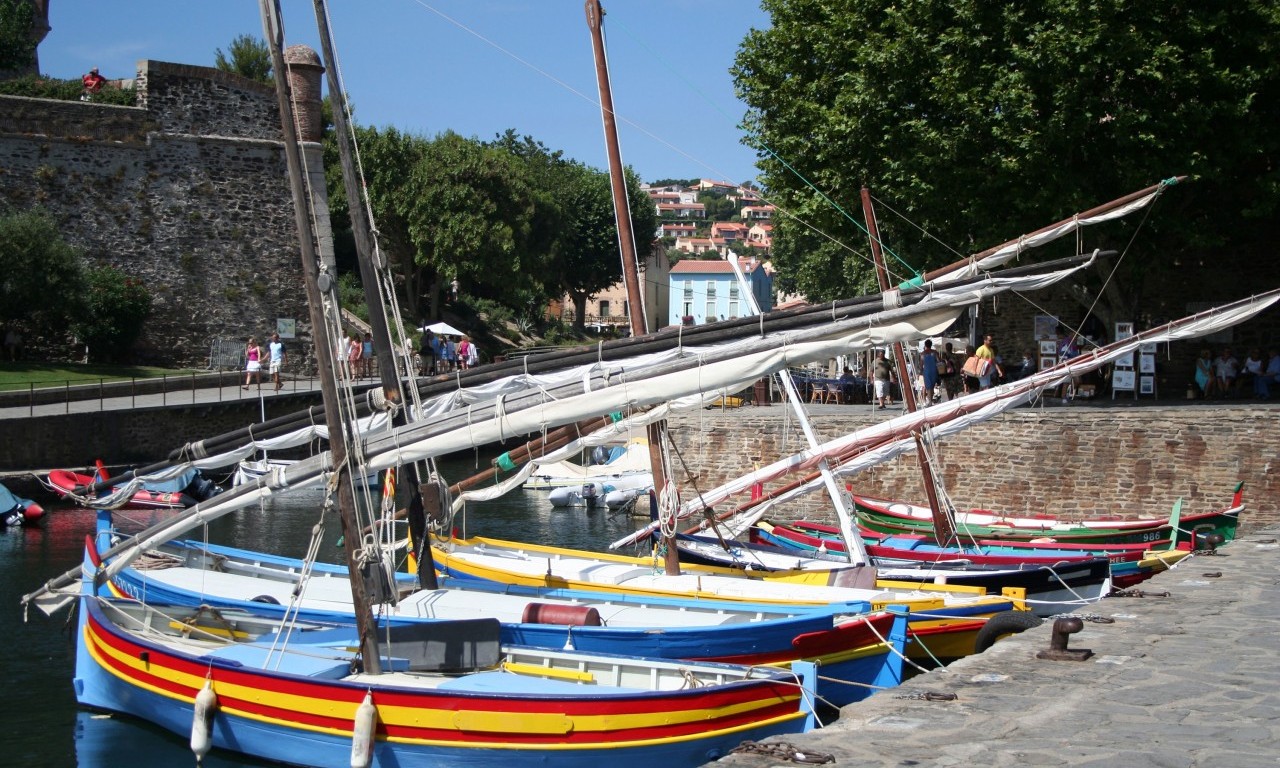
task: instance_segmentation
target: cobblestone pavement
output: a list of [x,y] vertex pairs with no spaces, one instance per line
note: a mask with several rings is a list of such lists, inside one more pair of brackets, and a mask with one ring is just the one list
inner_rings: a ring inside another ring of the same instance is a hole
[[779,766],[820,763],[841,766],[1116,766],[1124,768],[1248,768],[1280,765],[1280,528],[1249,532],[1212,555],[1197,556],[1139,586],[1145,597],[1111,597],[1083,615],[1083,630],[1068,637],[1068,648],[1093,650],[1086,661],[1039,660],[1036,653],[1049,649],[1053,622],[999,641],[993,648],[844,708],[837,723],[809,734],[774,738],[762,744],[771,754],[735,753],[715,762],[715,766]]

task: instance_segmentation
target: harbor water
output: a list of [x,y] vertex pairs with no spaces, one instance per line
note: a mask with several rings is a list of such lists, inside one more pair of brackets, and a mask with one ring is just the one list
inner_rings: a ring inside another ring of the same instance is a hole
[[[78,710],[73,690],[74,632],[67,610],[50,618],[33,608],[24,619],[19,598],[81,562],[85,537],[94,530],[94,510],[46,504],[53,507],[40,528],[0,530],[0,628],[7,643],[0,657],[0,680],[4,681],[0,712],[6,735],[0,753],[0,767],[97,768],[164,768],[196,764],[186,739],[128,718]],[[470,505],[457,522],[459,533],[600,551],[644,522],[627,515],[597,510],[551,508],[544,494],[518,489],[497,500]],[[185,537],[301,558],[321,514],[314,495],[300,499],[279,498],[265,507],[237,511]],[[127,510],[116,514],[120,530],[133,533],[170,516],[173,512]],[[341,557],[339,522],[334,514],[326,518],[320,559],[338,563]],[[469,456],[465,461],[441,462],[440,473],[453,482],[489,465]],[[212,768],[266,764],[215,751],[202,762]]]

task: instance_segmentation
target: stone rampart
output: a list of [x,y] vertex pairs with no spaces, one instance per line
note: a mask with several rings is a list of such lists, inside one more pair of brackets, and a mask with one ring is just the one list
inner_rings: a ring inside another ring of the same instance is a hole
[[[205,367],[213,339],[263,338],[276,328],[277,317],[296,320],[299,350],[310,349],[310,325],[302,279],[300,256],[274,89],[238,76],[205,68],[143,60],[137,77],[138,108],[0,96],[0,203],[20,210],[41,207],[56,219],[67,241],[83,250],[92,263],[113,265],[146,284],[153,297],[153,311],[134,353],[137,361],[174,366]],[[85,351],[63,338],[39,339],[28,333],[28,346],[60,359],[80,359]],[[308,167],[323,173],[320,145],[305,144]],[[327,200],[316,202],[327,231]],[[328,231],[321,233],[322,243],[332,246]]]

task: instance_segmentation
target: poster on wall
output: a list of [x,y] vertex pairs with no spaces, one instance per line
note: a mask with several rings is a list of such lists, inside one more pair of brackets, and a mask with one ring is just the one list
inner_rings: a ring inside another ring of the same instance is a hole
[[292,339],[296,337],[296,319],[292,318],[277,318],[276,323],[276,331],[282,339]]
[[1154,374],[1156,366],[1154,354],[1150,354],[1142,353],[1139,358],[1139,372],[1145,374]]
[[1134,390],[1135,380],[1135,373],[1131,370],[1115,370],[1113,374],[1112,385],[1113,391],[1125,390],[1130,391]]
[[1140,385],[1139,394],[1154,394],[1154,376],[1148,375],[1144,375],[1140,377]]
[[1059,323],[1058,319],[1052,316],[1044,315],[1035,315],[1034,327],[1035,337],[1038,341],[1047,340],[1055,340],[1057,335],[1057,327]]
[[[1134,334],[1134,326],[1132,322],[1117,322],[1115,325],[1115,341],[1120,341],[1124,339],[1131,338]],[[1134,364],[1133,352],[1128,352],[1114,360],[1116,368],[1133,368]],[[1133,385],[1132,381],[1127,389],[1132,389]]]
[[1040,354],[1042,357],[1047,356],[1057,356],[1057,342],[1051,339],[1052,340],[1041,340],[1039,344]]

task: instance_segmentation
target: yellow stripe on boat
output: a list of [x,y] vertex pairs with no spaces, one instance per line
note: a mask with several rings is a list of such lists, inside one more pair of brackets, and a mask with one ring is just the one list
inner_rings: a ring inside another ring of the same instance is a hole
[[[528,713],[461,711],[469,713],[459,721],[459,711],[422,707],[378,705],[379,722],[389,727],[423,728],[450,731],[459,729],[464,722],[472,732],[593,733],[707,722],[723,717],[755,710],[766,704],[759,701],[749,701],[732,706],[712,709],[696,708],[650,713],[569,716],[557,713]],[[229,683],[214,675],[213,680],[223,712],[250,720],[320,733],[350,736],[351,728],[331,728],[242,710],[231,704],[231,700],[243,700],[288,712],[350,721],[355,706],[354,702],[319,699]],[[91,654],[102,669],[136,687],[170,699],[190,703],[207,678],[203,675],[185,674],[171,667],[163,667],[165,678],[172,684],[192,690],[192,696],[183,696],[120,673],[110,661],[141,673],[153,672],[148,662],[94,640],[91,629],[87,624],[84,639]],[[416,739],[405,737],[389,740],[410,743],[450,744],[449,740]],[[599,742],[582,745],[563,745],[557,748],[577,749],[599,747]],[[798,713],[777,718],[780,723],[803,715]],[[795,697],[783,697],[799,699],[801,692],[797,687]],[[568,719],[568,731],[560,721]],[[672,739],[661,738],[654,741],[666,742]],[[486,747],[501,748],[499,743]],[[460,740],[458,744],[475,744]]]
[[517,674],[545,677],[579,683],[588,683],[592,684],[596,682],[593,674],[576,670],[558,669],[527,663],[505,661],[500,665],[502,670]]

